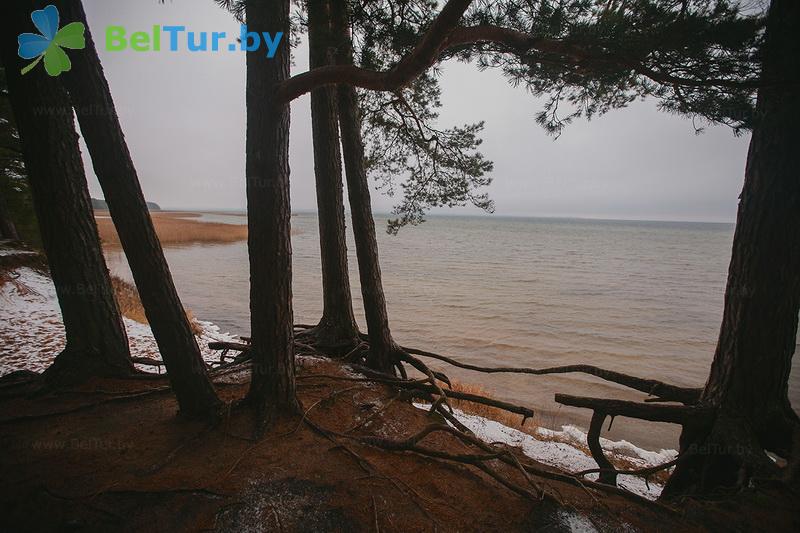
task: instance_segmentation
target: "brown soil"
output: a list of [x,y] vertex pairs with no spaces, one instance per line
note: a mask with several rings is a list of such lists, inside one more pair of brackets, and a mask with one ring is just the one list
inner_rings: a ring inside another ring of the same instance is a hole
[[[93,381],[77,390],[37,393],[38,380],[19,374],[0,379],[0,531],[56,530],[171,531],[181,530],[254,531],[569,531],[567,521],[583,521],[602,531],[636,530],[663,531],[764,528],[777,531],[794,525],[790,506],[762,491],[769,504],[756,507],[750,523],[740,515],[741,503],[685,503],[671,510],[616,494],[536,479],[561,498],[561,505],[548,500],[533,501],[515,494],[473,467],[425,458],[408,452],[389,452],[342,437],[325,437],[298,417],[278,421],[261,440],[252,440],[253,421],[248,411],[233,407],[217,427],[176,418],[177,405],[162,380]],[[348,375],[336,362],[299,358],[298,391],[309,421],[334,432],[397,438],[410,436],[432,420],[386,386],[327,378]],[[247,370],[214,378],[221,396],[231,405],[246,392]],[[426,446],[461,454],[477,452],[448,435],[432,434],[423,441]],[[522,487],[527,482],[515,470],[492,461],[492,468]]]

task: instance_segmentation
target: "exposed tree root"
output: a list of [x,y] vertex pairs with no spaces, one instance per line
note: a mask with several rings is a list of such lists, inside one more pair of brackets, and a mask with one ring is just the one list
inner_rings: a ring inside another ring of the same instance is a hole
[[705,407],[699,406],[657,405],[622,400],[582,397],[563,394],[555,394],[555,401],[560,404],[589,409],[603,413],[607,416],[621,416],[659,422],[665,422],[683,425],[690,422],[709,421],[713,416],[713,410]]
[[118,364],[109,362],[99,353],[95,350],[80,350],[67,347],[62,352],[58,354],[53,362],[41,375],[48,390],[82,383],[93,377],[116,378],[126,378],[132,376],[136,371],[129,359],[123,361]]
[[612,473],[616,479],[616,475],[630,475],[643,478],[647,487],[649,488],[649,480],[650,476],[656,473],[673,467],[686,457],[680,456],[675,459],[661,464],[639,469],[619,470],[612,466],[610,469],[602,468],[589,469],[577,472],[573,474],[578,477],[582,477],[590,474],[597,473],[601,475],[600,483],[606,483],[602,479],[602,473],[607,472]]
[[[710,495],[741,491],[755,484],[757,480],[784,483],[784,487],[791,487],[791,481],[792,461],[796,460],[796,450],[789,459],[789,464],[782,469],[776,465],[765,452],[765,442],[742,414],[728,409],[719,409],[714,419],[706,424],[685,424],[681,437],[681,452],[687,454],[687,459],[678,466],[665,487],[663,496],[667,498],[688,495]],[[778,429],[769,426],[766,431]]]
[[311,429],[331,442],[355,459],[360,468],[370,475],[379,477],[393,484],[399,492],[406,495],[414,504],[434,525],[434,531],[446,529],[423,507],[419,500],[426,500],[412,488],[396,479],[382,473],[371,463],[350,447],[336,439],[337,434],[320,426],[310,419],[306,417],[305,422]]
[[562,394],[555,394],[555,402],[565,405],[592,409],[593,413],[587,437],[587,443],[591,454],[598,466],[599,482],[611,485],[616,485],[618,472],[605,456],[599,440],[602,426],[607,416],[622,416],[652,421],[674,423],[679,425],[708,423],[713,417],[713,411],[707,408],[696,406],[658,405],[618,400],[581,397]]
[[314,347],[315,349],[332,357],[339,357],[349,351],[360,342],[359,333],[352,325],[346,325],[329,321],[324,316],[319,323],[315,327],[297,329],[295,335],[295,339]]
[[676,401],[689,406],[698,403],[702,389],[679,387],[656,380],[642,378],[589,365],[572,365],[539,369],[519,367],[485,367],[461,362],[449,357],[418,349],[404,347],[403,350],[409,353],[439,360],[460,368],[486,373],[515,373],[537,375],[568,373],[584,373],[640,391],[652,396],[658,397],[660,401]]
[[[0,420],[0,425],[9,424],[24,421],[33,420],[73,413],[90,409],[103,404],[121,402],[137,399],[151,395],[171,391],[170,387],[159,387],[143,392],[128,394],[123,394],[104,399],[99,401],[81,405],[71,408],[53,412],[44,413],[33,415],[26,415],[4,419]],[[90,391],[85,394],[93,394]]]
[[[439,394],[436,388],[429,385],[430,378],[419,380],[405,380],[387,377],[375,372],[376,375],[363,378],[320,374],[310,374],[298,376],[298,380],[315,378],[361,382],[376,382],[394,386],[401,389],[407,390],[412,394],[426,400]],[[502,401],[474,394],[457,391],[449,390],[448,394],[450,398],[469,401],[499,408],[523,416],[523,422],[534,415],[533,410],[528,408]]]

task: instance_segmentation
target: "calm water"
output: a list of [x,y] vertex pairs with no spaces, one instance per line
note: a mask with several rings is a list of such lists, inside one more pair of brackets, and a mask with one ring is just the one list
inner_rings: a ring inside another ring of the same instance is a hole
[[[406,228],[396,237],[379,234],[382,267],[393,335],[400,344],[436,351],[476,364],[539,367],[586,363],[687,386],[702,386],[707,375],[721,319],[724,288],[734,226],[718,224],[603,221],[485,217],[433,217],[417,228]],[[201,319],[213,321],[231,333],[248,334],[248,265],[245,243],[167,249],[167,256],[183,302]],[[542,376],[485,375],[448,368],[449,374],[465,381],[483,384],[497,396],[533,407],[539,412],[539,424],[558,427],[566,423],[588,424],[588,412],[558,407],[552,400],[555,392],[594,396],[638,399],[642,396],[590,377],[578,375]],[[301,232],[293,237],[295,322],[312,323],[319,319],[322,303],[316,214],[294,215],[292,229]],[[620,419],[606,436],[613,439],[624,438],[651,449],[677,447],[677,427]],[[349,248],[354,303],[359,322],[365,331],[352,239]],[[794,405],[800,404],[799,372],[793,372],[789,393]],[[125,272],[124,260],[116,252],[108,257],[112,270]],[[206,220],[240,223],[243,218],[227,215],[203,215]],[[378,217],[379,230],[385,221]]]

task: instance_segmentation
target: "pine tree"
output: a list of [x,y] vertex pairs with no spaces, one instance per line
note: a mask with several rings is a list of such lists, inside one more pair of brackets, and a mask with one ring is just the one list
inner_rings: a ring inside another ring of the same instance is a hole
[[82,22],[86,27],[86,48],[72,58],[72,69],[60,76],[68,90],[98,178],[140,296],[145,313],[167,370],[167,374],[178,401],[181,414],[187,417],[215,417],[220,404],[210,380],[196,340],[174,285],[170,271],[151,219],[133,162],[122,131],[113,101],[81,2],[72,0],[57,2],[63,20]]
[[2,9],[3,42],[1,51],[9,86],[12,109],[22,142],[23,153],[44,247],[62,314],[66,335],[66,346],[44,375],[50,383],[57,384],[82,379],[90,375],[113,376],[127,376],[134,371],[130,358],[126,334],[110,281],[93,216],[69,98],[57,80],[47,75],[41,67],[21,76],[17,51],[17,35],[28,30],[30,6],[23,2],[6,2]]
[[285,0],[246,0],[246,13],[249,32],[282,32],[285,40],[271,60],[261,49],[247,53],[247,129],[246,154],[248,229],[248,244],[251,286],[250,290],[252,378],[247,401],[255,408],[261,430],[278,414],[295,414],[299,410],[296,396],[293,336],[292,279],[288,151],[290,114],[288,103],[278,101],[275,96],[278,85],[289,76],[290,51],[287,43],[289,36],[289,3]]

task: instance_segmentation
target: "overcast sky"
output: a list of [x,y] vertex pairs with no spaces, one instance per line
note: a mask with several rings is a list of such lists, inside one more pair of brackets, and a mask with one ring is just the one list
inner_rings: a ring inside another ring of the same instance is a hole
[[[512,88],[497,71],[478,72],[474,65],[449,62],[443,66],[441,127],[485,120],[483,154],[495,163],[494,182],[488,190],[500,215],[547,216],[667,220],[734,221],[749,137],[735,138],[727,127],[711,128],[697,137],[690,121],[658,112],[653,101],[640,102],[591,121],[575,121],[555,142],[533,121],[542,104],[520,88]],[[238,24],[210,0],[173,0],[162,6],[155,0],[84,0],[88,17],[146,198],[169,208],[196,209],[239,209],[245,207],[245,66],[243,53],[209,52],[168,51],[164,45],[161,52],[105,51],[104,34],[107,25],[124,25],[129,32],[151,29],[153,25],[185,25],[189,31],[223,31],[238,36]],[[292,103],[291,156],[292,206],[295,211],[315,209],[309,97],[305,96]],[[296,48],[293,74],[308,70],[307,47]],[[372,199],[375,212],[388,212],[395,201],[376,192]],[[86,157],[92,195],[103,197]],[[452,212],[474,213],[474,208]]]

